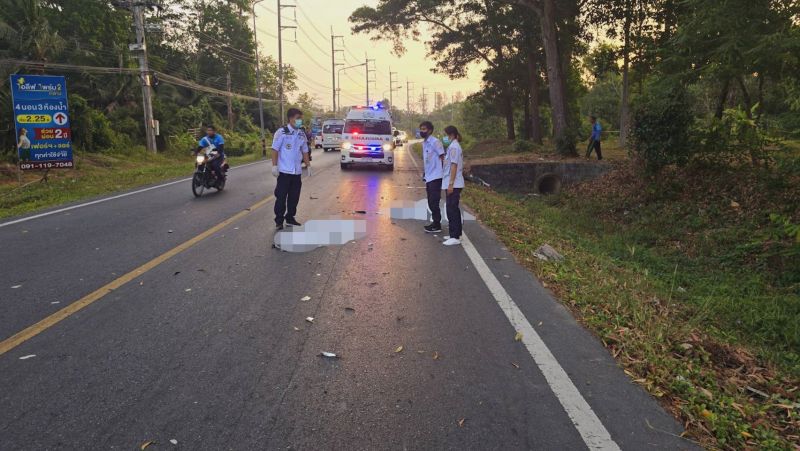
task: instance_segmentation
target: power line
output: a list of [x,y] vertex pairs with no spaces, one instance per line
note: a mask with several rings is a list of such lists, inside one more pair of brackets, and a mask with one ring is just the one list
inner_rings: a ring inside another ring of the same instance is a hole
[[317,61],[296,41],[292,41],[305,56],[313,63],[319,68],[323,71],[327,73],[330,73],[330,69],[327,68]]
[[323,39],[327,40],[329,37],[327,36],[318,29],[314,24],[313,20],[309,18],[302,8],[302,7],[298,6],[297,10],[299,10],[301,14],[311,26]]

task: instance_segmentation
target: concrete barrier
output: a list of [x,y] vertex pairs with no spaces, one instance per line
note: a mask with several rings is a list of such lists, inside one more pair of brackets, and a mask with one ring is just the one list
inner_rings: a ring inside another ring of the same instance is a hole
[[497,191],[511,191],[521,193],[554,194],[558,193],[562,187],[600,176],[609,171],[612,167],[606,163],[594,162],[544,162],[537,162],[492,164],[473,164],[470,168],[470,174],[484,181]]

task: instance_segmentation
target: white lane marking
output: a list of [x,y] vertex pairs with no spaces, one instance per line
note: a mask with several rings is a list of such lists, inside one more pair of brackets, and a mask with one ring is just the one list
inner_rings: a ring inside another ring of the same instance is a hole
[[412,145],[416,143],[417,142],[413,143],[410,143],[406,145],[406,150],[408,154],[411,158],[413,163],[417,170],[419,170],[419,167],[417,162],[413,155],[413,152]]
[[[0,228],[40,218],[72,210],[129,196],[168,186],[191,180],[191,177],[137,190],[109,197],[99,199],[47,212],[21,218],[3,223],[0,223]],[[245,167],[265,162],[266,160],[259,161],[240,165],[231,168],[231,170]]]
[[589,449],[594,450],[620,450],[619,446],[612,439],[608,431],[594,412],[538,334],[489,268],[477,250],[464,233],[461,244],[484,282],[505,315],[517,332],[522,332],[522,341],[564,409]]

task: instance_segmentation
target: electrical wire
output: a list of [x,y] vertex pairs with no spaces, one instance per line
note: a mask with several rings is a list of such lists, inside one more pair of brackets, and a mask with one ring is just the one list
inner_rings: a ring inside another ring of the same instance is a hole
[[319,68],[323,71],[329,74],[331,73],[331,72],[330,68],[327,68],[317,61],[301,46],[299,44],[297,41],[290,41],[292,42],[296,45],[301,52],[313,63]]

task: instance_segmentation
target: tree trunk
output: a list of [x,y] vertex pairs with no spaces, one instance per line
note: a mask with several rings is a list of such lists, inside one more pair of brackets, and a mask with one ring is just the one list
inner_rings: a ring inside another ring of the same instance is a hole
[[521,130],[522,130],[523,139],[527,140],[531,140],[531,125],[530,114],[531,116],[530,102],[527,100],[531,97],[528,95],[526,100],[523,104],[523,122]]
[[536,143],[542,144],[543,138],[543,133],[541,124],[540,109],[541,100],[540,95],[540,88],[541,84],[540,75],[537,62],[538,59],[536,51],[532,50],[528,57],[529,87],[530,92],[529,103],[530,116],[529,121],[530,139]]
[[724,111],[729,89],[730,84],[730,80],[726,79],[723,84],[718,100],[714,116],[718,119],[721,119]]
[[629,0],[626,3],[625,17],[623,29],[623,37],[624,41],[623,48],[622,90],[620,110],[620,132],[619,145],[624,148],[627,144],[627,139],[630,127],[630,104],[629,100],[630,84],[629,76],[630,60],[630,38],[631,16],[631,1]]
[[550,102],[552,110],[552,114],[554,137],[558,140],[566,137],[568,125],[568,107],[565,76],[560,54],[558,40],[556,22],[556,13],[554,0],[542,0],[542,13],[540,17],[543,44],[546,56],[547,74],[549,85]]
[[507,139],[515,141],[516,137],[514,115],[513,102],[512,95],[510,90],[507,86],[503,92],[503,110],[505,117],[507,133]]
[[742,77],[738,77],[737,82],[740,88],[745,104],[745,111],[748,118],[752,120],[752,101],[749,93],[745,85]]

